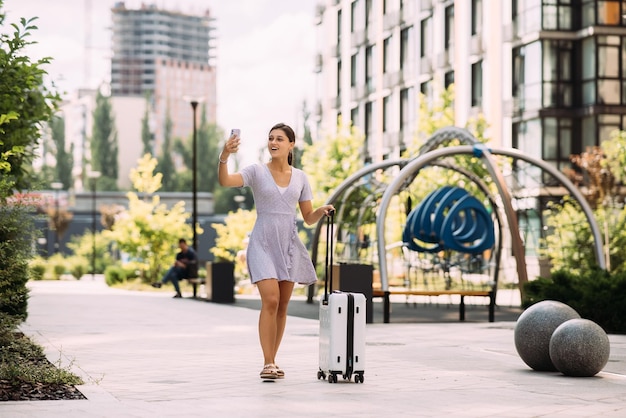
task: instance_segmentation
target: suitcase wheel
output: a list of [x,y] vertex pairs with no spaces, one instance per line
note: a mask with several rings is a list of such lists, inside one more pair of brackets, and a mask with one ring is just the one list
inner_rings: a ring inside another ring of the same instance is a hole
[[317,376],[318,380],[323,379],[325,380],[326,378],[326,374],[322,371],[321,370],[317,372]]

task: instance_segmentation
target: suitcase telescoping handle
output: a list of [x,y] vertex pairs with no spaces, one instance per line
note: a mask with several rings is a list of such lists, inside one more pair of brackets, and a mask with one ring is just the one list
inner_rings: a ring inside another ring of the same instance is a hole
[[332,243],[334,235],[334,218],[335,210],[329,210],[327,217],[326,240],[327,247],[326,249],[325,272],[325,277],[324,296],[323,303],[325,306],[328,302],[329,285],[332,291],[332,281],[333,247]]

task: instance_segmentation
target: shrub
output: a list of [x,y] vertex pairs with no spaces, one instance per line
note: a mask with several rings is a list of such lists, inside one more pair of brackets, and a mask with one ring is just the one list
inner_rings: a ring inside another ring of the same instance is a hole
[[29,266],[30,267],[31,279],[36,280],[43,280],[47,267],[46,262],[42,257],[37,257],[30,261]]
[[108,266],[105,270],[104,274],[106,283],[110,286],[119,283],[126,281],[126,272],[122,267],[118,266]]
[[626,292],[626,273],[620,272],[614,274],[598,269],[592,269],[579,274],[564,270],[560,270],[553,273],[550,279],[541,278],[527,283],[525,287],[526,296],[521,305],[526,307],[543,300],[555,300],[567,304],[578,312],[582,318],[588,319],[597,323],[608,333],[626,333],[626,304],[623,299]]
[[16,205],[6,205],[0,204],[0,312],[4,312],[23,320],[27,318],[27,309],[28,291],[26,284],[30,277],[31,272],[29,266],[29,262],[32,257],[32,243],[35,238],[35,231],[33,219],[27,207]]
[[86,274],[89,268],[89,263],[84,257],[75,256],[68,259],[69,270],[73,277],[80,281],[82,276]]

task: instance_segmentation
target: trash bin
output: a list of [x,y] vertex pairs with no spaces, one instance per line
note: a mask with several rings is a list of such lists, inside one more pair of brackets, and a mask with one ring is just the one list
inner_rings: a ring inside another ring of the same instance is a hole
[[234,303],[234,287],[235,283],[234,278],[234,263],[230,262],[208,262],[206,266],[207,275],[205,285],[206,295],[206,299],[218,303]]
[[373,289],[372,285],[373,279],[373,266],[365,264],[355,264],[341,263],[333,266],[333,285],[331,290],[339,290],[348,292],[363,293],[366,298],[366,323],[373,323]]

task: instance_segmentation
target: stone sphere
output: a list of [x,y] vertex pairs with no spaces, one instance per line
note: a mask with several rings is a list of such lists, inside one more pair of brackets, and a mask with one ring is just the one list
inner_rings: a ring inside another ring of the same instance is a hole
[[531,368],[538,371],[558,371],[550,358],[550,340],[555,329],[563,323],[571,319],[581,318],[580,316],[574,309],[563,303],[551,300],[546,300],[537,303],[531,306],[524,311],[517,320],[514,332],[515,347],[522,360]]
[[607,335],[601,327],[593,321],[585,319],[571,319],[561,324],[554,332],[551,338],[549,348],[550,357],[557,370],[567,376],[588,377],[594,376],[604,368],[608,361],[610,353],[610,343]]

